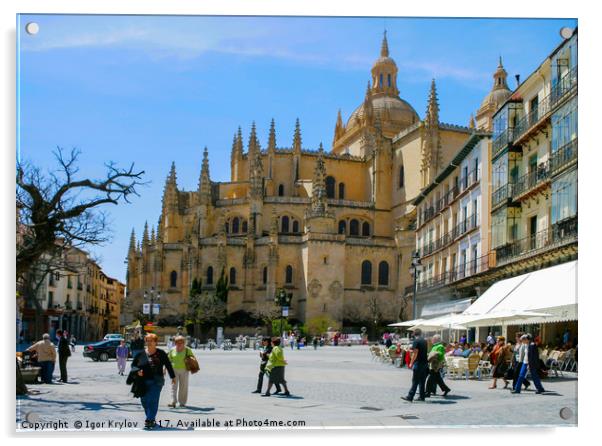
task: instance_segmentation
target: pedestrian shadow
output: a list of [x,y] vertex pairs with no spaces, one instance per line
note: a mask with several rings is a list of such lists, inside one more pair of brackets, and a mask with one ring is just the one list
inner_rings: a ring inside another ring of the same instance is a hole
[[293,395],[288,396],[282,395],[273,395],[271,396],[275,396],[280,399],[298,400],[305,399],[301,396]]
[[471,399],[471,397],[463,395],[448,395],[444,397],[438,397],[441,398],[443,400],[460,400]]
[[187,406],[183,408],[173,409],[169,410],[170,412],[181,413],[185,413],[202,412],[211,412],[215,410],[215,407],[205,407],[207,408],[192,406],[188,406],[187,404]]
[[426,404],[448,405],[446,404],[457,404],[457,401],[450,400],[446,399],[442,399],[434,400],[429,399]]
[[[140,403],[136,401],[128,402],[101,402],[79,401],[75,401],[57,400],[41,398],[26,398],[30,401],[40,403],[63,405],[67,404],[72,405],[81,405],[77,410],[89,411],[112,410],[118,411],[139,412],[141,407]],[[132,406],[131,410],[126,407],[128,406]]]

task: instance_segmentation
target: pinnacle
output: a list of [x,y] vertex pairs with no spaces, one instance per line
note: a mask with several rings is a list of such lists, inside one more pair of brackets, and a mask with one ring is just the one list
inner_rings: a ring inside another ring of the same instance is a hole
[[381,57],[389,57],[389,51],[387,37],[387,32],[385,29],[381,46],[381,51],[380,53]]

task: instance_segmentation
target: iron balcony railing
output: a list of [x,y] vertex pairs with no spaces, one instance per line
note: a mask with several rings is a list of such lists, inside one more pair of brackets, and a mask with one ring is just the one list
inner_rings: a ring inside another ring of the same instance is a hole
[[578,144],[577,139],[573,139],[573,140],[563,146],[553,153],[550,160],[550,172],[555,173],[565,167],[571,164],[575,160],[577,159],[578,151]]
[[525,134],[539,122],[545,118],[551,110],[551,96],[549,94],[539,102],[538,106],[522,117],[518,122],[513,131],[513,140],[516,141]]
[[496,249],[496,258],[498,264],[505,263],[519,257],[564,244],[572,241],[576,241],[578,233],[577,216],[574,216],[557,223],[551,227],[525,238],[517,240],[506,245]]
[[432,206],[425,208],[420,214],[420,226],[422,226],[444,209],[451,204],[452,204],[455,199],[466,190],[470,188],[474,185],[479,182],[479,169],[474,169],[465,176],[460,178],[457,185],[450,190]]
[[492,194],[492,209],[504,202],[508,201],[512,196],[512,192],[513,184],[508,183],[495,190]]
[[512,191],[512,197],[517,197],[541,184],[549,179],[550,175],[549,162],[539,164],[533,171],[522,176],[516,181],[511,189]]
[[577,75],[577,66],[575,66],[562,76],[556,84],[552,86],[550,95],[551,99],[551,106],[553,107],[560,102],[560,101],[577,87],[578,76]]
[[429,243],[422,248],[417,250],[419,257],[423,257],[429,255],[438,250],[444,247],[469,231],[473,230],[479,226],[478,214],[472,214],[463,221],[459,223],[450,231],[438,239]]
[[500,133],[492,142],[492,158],[493,158],[504,149],[507,145],[513,141],[513,128],[508,128]]
[[445,271],[433,277],[420,280],[417,285],[418,292],[447,285],[488,270],[492,266],[490,260],[489,254],[488,254],[457,265],[448,271]]

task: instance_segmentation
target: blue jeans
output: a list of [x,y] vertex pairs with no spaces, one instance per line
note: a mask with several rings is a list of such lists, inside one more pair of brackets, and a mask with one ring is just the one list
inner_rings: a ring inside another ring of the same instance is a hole
[[52,361],[42,361],[38,363],[41,368],[40,372],[40,376],[43,382],[47,384],[48,384],[52,383],[52,379],[54,368],[54,362]]
[[155,420],[156,415],[158,411],[159,400],[161,391],[164,384],[164,380],[163,377],[149,380],[145,380],[146,390],[145,395],[141,397],[141,403],[145,411],[146,420]]
[[[516,385],[517,386],[513,389],[520,394],[522,384],[526,377],[527,371],[529,369],[528,364],[523,363],[520,372]],[[531,371],[531,375],[534,383],[537,390],[543,392],[544,390],[539,377],[538,373],[536,369],[532,368]]]
[[419,363],[415,362],[413,366],[412,385],[408,393],[408,399],[413,400],[417,390],[419,390],[419,398],[424,399],[426,395],[425,389],[425,385],[428,374],[428,363]]

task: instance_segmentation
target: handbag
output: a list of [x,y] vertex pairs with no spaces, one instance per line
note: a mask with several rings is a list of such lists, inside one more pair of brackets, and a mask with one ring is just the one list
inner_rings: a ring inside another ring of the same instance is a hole
[[189,351],[187,348],[186,353],[186,355],[184,359],[185,366],[188,371],[192,374],[193,374],[197,373],[200,369],[198,362],[194,356],[193,355],[189,355]]

